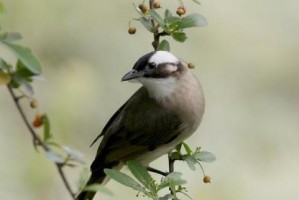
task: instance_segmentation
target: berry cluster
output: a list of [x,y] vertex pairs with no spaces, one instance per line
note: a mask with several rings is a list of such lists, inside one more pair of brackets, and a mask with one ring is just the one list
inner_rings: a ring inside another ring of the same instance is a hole
[[[181,16],[186,14],[186,8],[181,1],[180,5],[181,4],[177,9],[176,12],[177,15]],[[149,10],[148,6],[144,3],[140,3],[138,7],[143,14],[148,14]],[[158,9],[161,8],[161,5],[159,1],[154,1],[153,3],[153,7],[154,9]],[[128,33],[131,34],[135,34],[137,29],[133,26],[129,26]]]

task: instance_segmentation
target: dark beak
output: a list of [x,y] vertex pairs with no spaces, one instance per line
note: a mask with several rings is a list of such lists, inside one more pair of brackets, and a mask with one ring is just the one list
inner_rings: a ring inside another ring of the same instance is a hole
[[125,74],[121,80],[122,81],[126,81],[137,78],[141,77],[145,74],[144,73],[143,71],[138,71],[134,69],[133,69],[130,71],[126,74]]

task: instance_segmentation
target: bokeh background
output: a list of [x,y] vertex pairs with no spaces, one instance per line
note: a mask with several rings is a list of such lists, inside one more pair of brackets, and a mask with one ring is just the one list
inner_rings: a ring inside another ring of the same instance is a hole
[[[200,12],[208,19],[209,25],[204,28],[187,30],[189,38],[184,44],[177,43],[170,39],[172,52],[179,57],[197,64],[194,72],[200,79],[204,87],[207,105],[204,120],[196,135],[191,137],[188,141],[192,147],[199,146],[217,155],[217,161],[211,164],[203,164],[207,174],[212,176],[212,184],[203,184],[201,170],[191,171],[183,164],[177,165],[184,174],[190,194],[196,200],[278,200],[282,199],[295,200],[299,199],[299,88],[299,3],[295,0],[251,0],[201,1],[202,5],[198,6],[190,0],[184,0],[189,13]],[[0,0],[6,6],[6,31],[18,31],[25,37],[21,43],[31,47],[43,65],[43,75],[47,81],[34,83],[36,96],[43,111],[47,112],[51,120],[53,131],[57,140],[82,152],[87,165],[92,161],[97,147],[89,148],[89,144],[97,135],[113,113],[140,85],[120,82],[122,75],[128,71],[140,56],[152,50],[151,43],[152,37],[143,27],[136,22],[137,34],[133,36],[127,34],[128,22],[131,18],[138,16],[131,3],[138,4],[142,1],[54,0]],[[51,161],[47,160],[42,152],[36,153],[32,146],[30,136],[19,115],[6,88],[2,86],[0,92],[0,189],[1,200],[70,199]],[[129,200],[136,199],[136,192],[112,181],[107,186],[115,192],[114,196],[101,195],[103,200]],[[67,170],[74,188],[83,167]],[[161,0],[161,5],[175,11],[179,2],[171,0]],[[152,164],[162,170],[167,168],[165,157]],[[30,118],[34,116],[28,105],[24,104]],[[1,56],[8,53],[0,47]]]

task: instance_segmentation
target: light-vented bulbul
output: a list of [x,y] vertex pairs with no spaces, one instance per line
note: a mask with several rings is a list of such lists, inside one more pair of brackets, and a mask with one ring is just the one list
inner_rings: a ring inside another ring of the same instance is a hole
[[[196,131],[202,119],[204,111],[205,105],[203,93],[200,83],[187,67],[182,64],[173,54],[165,51],[155,51],[142,56],[135,64],[132,70],[123,77],[121,81],[136,80],[143,85],[117,111],[110,119],[94,142],[102,136],[102,140],[98,148],[96,156],[91,166],[91,176],[86,185],[106,182],[105,177],[104,168],[110,168],[119,169],[129,160],[134,160],[146,166],[151,162],[161,156],[171,151],[175,146],[183,141]],[[96,192],[83,191],[77,196],[77,200],[92,200]]]

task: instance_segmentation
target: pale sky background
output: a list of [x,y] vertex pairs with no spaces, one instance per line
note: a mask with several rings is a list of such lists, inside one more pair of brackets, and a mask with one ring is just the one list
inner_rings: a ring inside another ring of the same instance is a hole
[[[199,146],[217,155],[217,162],[203,165],[207,174],[212,176],[212,184],[203,184],[201,170],[192,171],[184,164],[177,165],[187,181],[190,195],[196,200],[298,200],[299,196],[299,132],[299,2],[294,0],[233,0],[219,1],[213,0],[201,1],[202,5],[198,6],[190,0],[184,0],[188,13],[199,12],[208,19],[209,25],[204,28],[187,30],[188,39],[183,45],[170,39],[172,52],[180,58],[196,63],[196,67],[193,71],[200,79],[205,91],[207,106],[203,122],[198,132],[187,141],[193,147]],[[43,65],[43,75],[47,81],[34,84],[36,95],[42,111],[47,112],[51,120],[53,131],[57,140],[82,152],[88,166],[96,153],[96,147],[89,149],[89,144],[97,135],[110,117],[118,108],[139,86],[138,84],[120,83],[120,79],[133,65],[140,56],[152,50],[151,43],[152,37],[142,26],[134,22],[138,32],[133,36],[127,34],[128,21],[138,15],[133,8],[132,3],[138,4],[142,1],[50,0],[0,0],[6,8],[6,30],[20,32],[24,38],[22,43],[31,48]],[[2,86],[0,92],[0,184],[1,200],[70,199],[52,163],[46,159],[42,152],[38,153],[33,150],[30,136],[19,115],[6,88]],[[143,197],[135,198],[136,192],[112,181],[106,186],[115,192],[115,196],[102,196],[102,200],[121,200],[144,199]],[[75,189],[82,166],[66,171]],[[171,0],[161,0],[162,7],[166,7],[175,12],[178,2]],[[167,168],[165,156],[152,164],[162,170]],[[27,114],[32,118],[34,114],[25,103]],[[0,55],[6,55],[7,51],[0,46]]]

